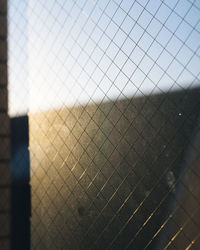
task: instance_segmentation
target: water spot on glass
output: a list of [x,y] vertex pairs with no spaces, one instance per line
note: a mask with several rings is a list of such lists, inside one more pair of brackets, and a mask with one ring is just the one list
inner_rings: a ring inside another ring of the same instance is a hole
[[82,217],[86,215],[87,213],[86,209],[82,206],[80,206],[80,208],[79,206],[77,210],[79,215],[81,217]]

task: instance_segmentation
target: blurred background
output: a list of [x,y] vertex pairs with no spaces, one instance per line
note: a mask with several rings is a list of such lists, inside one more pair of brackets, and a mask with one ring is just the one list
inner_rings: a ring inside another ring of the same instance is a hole
[[198,249],[200,242],[200,173],[199,162],[200,62],[200,2],[196,0],[139,0],[135,1],[121,0],[8,0],[8,92],[9,96],[8,109],[10,119],[11,139],[11,249],[175,249]]

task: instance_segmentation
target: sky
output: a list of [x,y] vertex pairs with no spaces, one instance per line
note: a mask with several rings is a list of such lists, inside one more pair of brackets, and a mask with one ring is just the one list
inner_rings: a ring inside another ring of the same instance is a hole
[[140,0],[136,1],[124,0],[39,0],[9,0],[9,108],[11,116],[20,115],[26,113],[76,105],[81,105],[134,97],[195,87],[199,85],[200,61],[200,1],[184,0]]

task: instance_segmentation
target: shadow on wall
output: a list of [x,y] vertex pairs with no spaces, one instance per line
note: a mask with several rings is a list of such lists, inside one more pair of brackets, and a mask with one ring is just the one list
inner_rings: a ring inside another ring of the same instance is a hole
[[26,250],[30,249],[30,187],[29,183],[30,179],[30,165],[29,161],[28,140],[28,117],[26,116],[21,117],[11,118],[11,169],[12,183],[11,202],[12,206],[11,213],[11,250]]
[[[47,112],[30,115],[30,143],[32,204],[31,245],[33,249],[107,249],[122,249],[128,245],[128,249],[142,249],[148,245],[149,249],[154,249],[159,243],[160,234],[152,240],[153,237],[170,215],[175,207],[174,203],[177,198],[177,186],[175,182],[180,183],[180,177],[188,161],[186,152],[191,146],[197,125],[200,107],[200,89],[194,89],[166,94],[109,102],[97,105],[92,105],[70,108],[64,108]],[[26,235],[28,247],[29,231],[30,200],[29,193],[29,173],[28,136],[27,117],[12,119],[12,142],[13,210],[12,226],[19,236],[13,234],[13,241],[18,242],[25,231],[19,231],[20,220],[24,221],[24,229],[27,228]],[[170,225],[167,224],[165,234],[170,237]],[[16,132],[19,128],[21,132],[20,138]],[[20,206],[18,200],[23,200]]]

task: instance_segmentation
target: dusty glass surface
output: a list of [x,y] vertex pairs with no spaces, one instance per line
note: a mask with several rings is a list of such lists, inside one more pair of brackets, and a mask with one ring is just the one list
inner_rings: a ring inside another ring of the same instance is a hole
[[[12,38],[10,42],[10,112],[17,115],[29,109],[29,141],[32,197],[31,244],[33,249],[154,249],[162,249],[172,246],[182,249],[198,246],[200,229],[197,219],[199,208],[199,169],[198,164],[200,89],[200,5],[198,1],[184,0],[169,1],[142,0],[138,1],[118,0],[69,0],[63,1],[47,0],[33,1],[16,3],[10,0]],[[22,83],[29,87],[23,87],[18,97],[17,92]],[[186,204],[190,199],[190,207]]]

